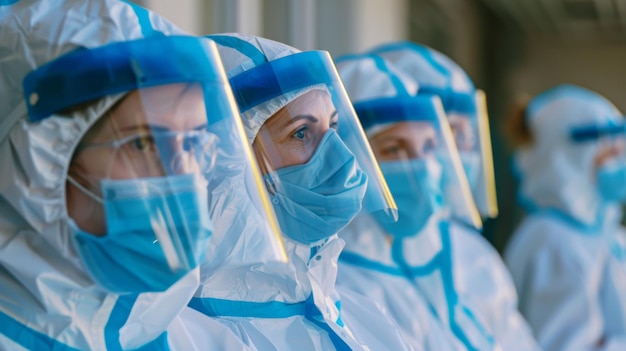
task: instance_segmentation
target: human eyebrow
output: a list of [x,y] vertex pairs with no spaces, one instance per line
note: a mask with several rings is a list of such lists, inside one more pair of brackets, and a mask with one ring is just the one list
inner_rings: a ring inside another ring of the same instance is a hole
[[317,123],[319,120],[319,119],[312,115],[297,115],[290,119],[288,123],[290,124],[296,122],[300,120],[305,119],[313,123]]
[[[143,131],[158,132],[156,133],[163,132],[170,132],[173,130],[164,126],[149,124],[137,124],[139,125],[134,125],[121,128],[120,127],[120,131],[125,132],[131,132],[135,131],[136,132]],[[206,129],[208,125],[205,123],[192,128],[192,130],[197,131],[207,130]]]

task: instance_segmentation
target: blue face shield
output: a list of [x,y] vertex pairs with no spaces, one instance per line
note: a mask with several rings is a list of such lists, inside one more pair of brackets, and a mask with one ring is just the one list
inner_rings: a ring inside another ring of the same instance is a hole
[[97,282],[110,291],[121,293],[159,292],[167,289],[179,279],[192,270],[203,260],[213,229],[208,214],[208,201],[206,181],[200,180],[198,176],[189,174],[162,177],[113,180],[105,179],[101,181],[107,228],[107,235],[97,236],[82,231],[75,226],[75,246],[88,270]]
[[279,224],[284,234],[292,239],[305,244],[309,244],[326,238],[336,233],[348,224],[356,214],[360,211],[367,184],[367,177],[357,163],[354,156],[341,140],[334,130],[329,130],[324,135],[311,158],[306,164],[286,167],[268,174],[264,177],[267,184]]
[[439,185],[438,178],[430,172],[426,161],[422,159],[413,159],[408,162],[404,160],[400,161],[394,161],[380,162],[380,166],[392,194],[398,206],[399,220],[394,222],[379,220],[380,224],[386,232],[396,237],[405,237],[415,235],[423,228],[431,216],[442,204],[443,200]]
[[621,203],[626,202],[626,163],[620,162],[610,162],[598,168],[597,173],[598,187],[601,197],[607,202],[616,202]]

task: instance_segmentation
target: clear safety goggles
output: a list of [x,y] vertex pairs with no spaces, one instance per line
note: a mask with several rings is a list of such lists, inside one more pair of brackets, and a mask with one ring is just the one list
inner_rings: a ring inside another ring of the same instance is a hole
[[[184,262],[186,257],[171,257],[189,248],[180,247],[181,243],[193,246],[198,237],[195,226],[172,226],[169,221],[177,218],[185,224],[185,215],[210,219],[213,230],[211,241],[219,240],[237,218],[222,216],[222,208],[229,206],[229,199],[235,197],[244,203],[252,203],[259,214],[257,237],[271,257],[266,259],[285,261],[286,256],[273,209],[261,184],[261,177],[253,157],[214,43],[206,38],[174,36],[149,38],[110,44],[99,48],[76,50],[31,72],[24,83],[31,121],[36,122],[105,96],[119,94],[124,96],[95,123],[76,147],[72,163],[80,166],[70,170],[74,182],[105,202],[85,208],[100,216],[109,203],[132,197],[134,201],[143,197],[146,208],[158,204],[159,211],[150,222],[161,223],[160,228],[155,228],[154,245],[160,245],[169,262]],[[127,185],[133,181],[143,186],[130,189]],[[233,186],[235,179],[242,179],[243,186]]]
[[[111,148],[115,150],[106,163],[127,163],[131,169],[136,169],[138,177],[155,176],[162,174],[174,174],[184,172],[189,168],[194,166],[202,174],[209,176],[215,163],[216,156],[217,136],[205,130],[201,131],[196,130],[188,131],[151,131],[147,130],[106,142],[87,142],[79,144],[74,153],[79,153],[92,148]],[[108,169],[113,171],[112,165]]]
[[[434,95],[419,95],[411,97],[376,99],[355,104],[355,108],[363,125],[369,136],[370,141],[380,163],[389,162],[396,164],[394,168],[398,169],[398,163],[406,163],[401,168],[415,173],[417,168],[422,171],[414,174],[421,179],[413,179],[402,187],[414,187],[411,193],[416,194],[426,191],[435,192],[439,191],[443,197],[443,207],[448,209],[472,225],[480,227],[480,217],[472,198],[471,192],[453,136],[452,132],[439,97]],[[427,187],[425,181],[430,183]]]

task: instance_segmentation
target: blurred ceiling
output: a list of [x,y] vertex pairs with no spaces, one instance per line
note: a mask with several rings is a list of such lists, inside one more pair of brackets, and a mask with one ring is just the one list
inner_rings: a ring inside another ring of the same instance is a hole
[[613,35],[626,39],[626,0],[479,0],[502,19],[513,22],[527,32],[555,33],[568,35],[578,35],[592,38],[600,36]]

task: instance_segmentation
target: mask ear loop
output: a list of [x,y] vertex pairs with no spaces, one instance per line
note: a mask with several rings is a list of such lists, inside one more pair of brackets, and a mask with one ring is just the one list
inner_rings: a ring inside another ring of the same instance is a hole
[[70,183],[78,189],[84,194],[93,200],[97,202],[102,205],[104,204],[104,200],[82,185],[70,175],[68,173],[67,179],[69,183]]

